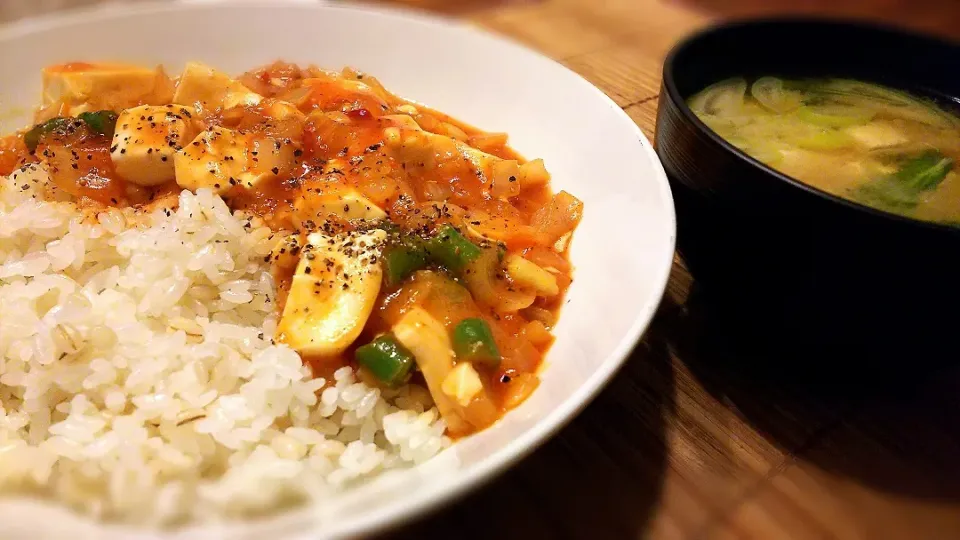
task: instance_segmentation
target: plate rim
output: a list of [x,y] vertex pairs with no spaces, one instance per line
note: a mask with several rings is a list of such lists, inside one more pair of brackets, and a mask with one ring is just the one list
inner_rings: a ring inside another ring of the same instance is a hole
[[[651,324],[664,296],[671,271],[676,247],[676,214],[672,191],[662,164],[651,142],[632,118],[605,93],[570,68],[510,37],[463,20],[403,7],[375,5],[364,1],[345,3],[323,0],[181,0],[165,1],[152,0],[133,4],[112,1],[28,17],[0,25],[0,42],[65,25],[87,24],[108,18],[119,18],[161,12],[174,12],[227,4],[232,8],[262,8],[349,11],[396,18],[437,27],[450,27],[478,38],[496,41],[532,61],[547,62],[560,69],[615,111],[618,121],[627,122],[638,145],[637,151],[653,166],[652,180],[657,182],[665,213],[664,227],[669,233],[664,253],[651,256],[650,263],[659,265],[647,304],[638,309],[628,330],[621,338],[614,349],[587,379],[557,407],[551,410],[509,445],[497,449],[471,467],[459,469],[454,480],[431,486],[403,500],[390,503],[343,524],[325,523],[322,530],[297,534],[293,538],[313,538],[318,531],[334,538],[377,533],[400,524],[401,520],[415,520],[451,504],[493,480],[525,458],[564,428],[590,404],[625,364]],[[166,532],[124,525],[107,525],[108,530],[138,534],[141,538],[170,539],[204,528],[208,534],[213,532],[208,524],[189,524],[182,529]],[[291,511],[275,514],[264,520],[224,524],[227,528],[217,531],[226,534],[235,527],[264,527],[314,511],[312,506],[306,505]]]

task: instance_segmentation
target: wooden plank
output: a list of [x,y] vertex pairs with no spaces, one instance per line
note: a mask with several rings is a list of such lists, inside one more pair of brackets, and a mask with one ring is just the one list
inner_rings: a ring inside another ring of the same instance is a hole
[[[658,98],[650,98],[648,101],[633,105],[625,109],[625,112],[634,120],[651,142],[654,140]],[[680,274],[686,276],[689,285],[689,273],[684,271]]]
[[617,36],[617,42],[636,46],[644,54],[660,61],[678,40],[708,23],[710,18],[706,15],[664,0],[611,0],[604,2],[604,9],[598,9],[591,3],[578,0],[568,0],[571,10],[605,28],[613,35]]
[[578,18],[577,14],[562,4],[554,2],[546,2],[539,4],[503,8],[471,16],[471,20],[482,27],[511,37],[542,53],[555,59],[560,60],[612,46],[615,42],[615,36],[611,35],[607,28]]
[[960,369],[934,377],[930,382],[898,386],[895,393],[879,392],[877,396],[864,398],[859,413],[853,414],[816,444],[798,455],[797,462],[771,481],[731,517],[730,526],[746,536],[757,538],[777,538],[780,531],[796,531],[798,538],[829,536],[854,539],[935,538],[960,538],[960,468],[956,466],[960,448],[960,428],[955,420],[960,412]]
[[581,75],[603,91],[622,107],[626,107],[657,95],[661,79],[662,63],[659,59],[643,54],[635,45],[622,45],[572,57],[563,63]]

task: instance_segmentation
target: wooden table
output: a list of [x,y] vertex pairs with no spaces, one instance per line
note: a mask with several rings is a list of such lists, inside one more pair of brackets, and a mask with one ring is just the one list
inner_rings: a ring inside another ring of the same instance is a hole
[[[615,380],[576,420],[530,457],[487,486],[448,507],[388,535],[384,538],[522,539],[585,538],[719,539],[738,538],[960,539],[960,370],[879,387],[867,371],[828,387],[794,384],[766,377],[738,363],[738,348],[714,337],[719,320],[690,298],[692,279],[677,260],[666,299],[650,330]],[[653,138],[662,59],[676,40],[722,12],[825,11],[891,19],[918,28],[956,37],[960,31],[960,3],[950,0],[818,0],[805,2],[741,0],[693,0],[701,9],[657,0],[402,0],[405,4],[465,17],[486,28],[514,38],[569,66],[606,92]],[[6,0],[0,7],[1,19],[100,1],[96,0]]]
[[[868,373],[839,379],[834,385],[791,384],[738,364],[738,348],[712,336],[717,320],[689,297],[692,279],[679,260],[675,264],[666,299],[647,335],[609,387],[570,425],[530,457],[486,487],[447,508],[391,534],[389,538],[447,537],[460,538],[592,538],[711,539],[750,538],[937,539],[960,538],[960,370],[883,385]],[[820,1],[691,0],[687,6],[663,0],[531,0],[481,1],[406,0],[402,3],[468,18],[484,28],[512,37],[572,68],[608,94],[653,139],[662,60],[676,40],[722,13],[825,12],[888,20],[948,36],[960,36],[960,2],[884,0]]]

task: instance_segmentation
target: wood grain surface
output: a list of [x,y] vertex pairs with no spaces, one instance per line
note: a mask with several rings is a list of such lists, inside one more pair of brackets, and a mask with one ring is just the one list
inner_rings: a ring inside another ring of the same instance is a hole
[[[534,454],[478,492],[384,537],[392,539],[427,537],[489,538],[814,539],[960,539],[960,414],[960,370],[925,373],[917,359],[905,359],[904,374],[895,381],[869,373],[824,369],[821,380],[794,381],[742,360],[752,353],[728,338],[720,314],[697,299],[691,276],[677,259],[664,303],[653,325],[618,376],[585,412]],[[887,21],[953,38],[960,37],[960,1],[848,1],[664,0],[559,0],[489,3],[412,0],[404,3],[460,16],[519,41],[565,64],[604,91],[653,139],[662,60],[679,38],[718,18],[781,13],[816,13]],[[776,366],[775,355],[764,360]]]
[[[815,382],[790,380],[788,365],[776,377],[778,357],[769,355],[759,370],[748,348],[729,338],[737,330],[723,327],[723,314],[700,301],[690,275],[677,260],[663,305],[648,333],[608,388],[567,428],[511,470],[465,498],[383,536],[387,539],[422,538],[503,539],[559,538],[748,539],[960,539],[960,371],[926,372],[920,359],[904,359],[903,373],[894,381],[874,377],[868,368],[851,374],[827,368]],[[719,17],[799,11],[883,19],[956,38],[960,35],[960,0],[811,0],[807,2],[743,0],[461,0],[399,0],[392,3],[454,15],[517,40],[567,65],[608,94],[653,139],[662,60],[677,39]],[[94,2],[98,0],[6,0],[0,4],[0,20]]]

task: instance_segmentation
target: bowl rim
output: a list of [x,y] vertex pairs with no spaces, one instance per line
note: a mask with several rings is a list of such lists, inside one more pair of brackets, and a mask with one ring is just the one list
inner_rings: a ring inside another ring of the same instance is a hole
[[[340,538],[379,532],[399,524],[402,519],[419,517],[453,502],[497,477],[541,446],[571,422],[602,391],[628,360],[650,326],[662,301],[673,266],[677,233],[676,214],[671,187],[661,161],[650,140],[626,112],[601,90],[565,65],[507,36],[487,30],[466,21],[414,9],[374,4],[367,0],[347,4],[329,0],[152,0],[130,4],[109,0],[101,4],[62,10],[22,19],[0,25],[0,41],[72,24],[90,24],[102,19],[147,15],[160,12],[177,12],[228,4],[234,9],[261,8],[350,11],[388,17],[412,23],[434,27],[445,27],[499,44],[515,55],[548,64],[570,76],[570,83],[579,85],[613,110],[637,143],[636,151],[652,168],[651,181],[658,183],[664,214],[664,251],[650,258],[660,268],[651,282],[648,302],[637,307],[628,330],[619,340],[613,350],[578,388],[527,431],[515,438],[512,444],[498,449],[472,467],[460,470],[457,480],[421,490],[404,500],[367,513],[345,525],[328,526],[322,530],[326,537]],[[192,523],[181,529],[160,532],[148,528],[106,523],[106,532],[110,534],[136,533],[143,539],[172,539],[191,532],[203,524]],[[283,524],[275,520],[294,519],[303,513],[314,511],[309,504],[271,515],[269,519],[277,526]],[[231,529],[235,527],[262,531],[266,524],[258,519],[224,524]],[[229,530],[213,529],[210,534],[229,533]],[[294,538],[312,538],[295,533]]]
[[949,234],[960,235],[960,227],[939,222],[927,221],[881,210],[838,196],[801,181],[767,165],[746,153],[719,135],[702,121],[690,108],[678,89],[674,73],[683,69],[678,64],[678,58],[706,39],[736,32],[746,28],[785,25],[809,25],[813,27],[847,27],[861,31],[885,34],[889,37],[925,41],[932,45],[947,48],[957,48],[957,44],[941,38],[874,21],[848,18],[830,18],[804,15],[800,16],[774,16],[734,20],[711,25],[687,36],[670,49],[665,59],[662,74],[662,84],[665,90],[660,97],[666,96],[687,122],[693,125],[699,133],[707,137],[712,143],[721,147],[733,157],[786,184],[827,201],[856,211],[868,219],[879,220],[915,228],[938,231]]

